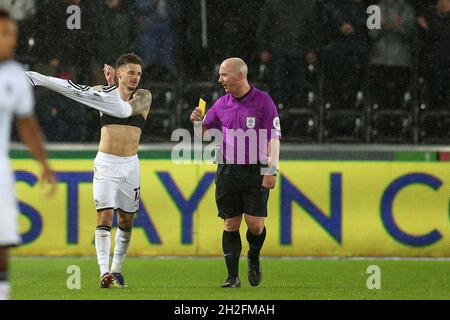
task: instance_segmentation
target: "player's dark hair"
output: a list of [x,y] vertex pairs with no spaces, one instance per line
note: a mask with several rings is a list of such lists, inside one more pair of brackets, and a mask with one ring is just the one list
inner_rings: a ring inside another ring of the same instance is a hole
[[12,18],[9,12],[3,9],[0,9],[0,19],[12,20]]
[[116,68],[117,70],[120,66],[128,64],[136,64],[140,65],[143,70],[145,67],[145,65],[142,59],[137,55],[133,53],[128,53],[119,57],[116,63],[115,69]]

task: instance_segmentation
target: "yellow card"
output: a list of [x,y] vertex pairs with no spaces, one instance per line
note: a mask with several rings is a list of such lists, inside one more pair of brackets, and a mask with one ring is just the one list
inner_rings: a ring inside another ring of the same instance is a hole
[[202,112],[202,116],[206,115],[205,114],[206,108],[206,101],[201,98],[200,97],[198,107],[200,108]]

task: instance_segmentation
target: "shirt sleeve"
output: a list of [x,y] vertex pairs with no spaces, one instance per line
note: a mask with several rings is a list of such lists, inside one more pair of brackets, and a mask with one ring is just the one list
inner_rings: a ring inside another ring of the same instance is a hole
[[220,119],[219,118],[215,109],[216,104],[215,104],[207,112],[203,121],[203,125],[204,125],[209,129],[221,129]]
[[277,109],[274,102],[273,101],[269,96],[266,101],[265,108],[265,114],[263,122],[263,129],[267,129],[267,136],[269,141],[273,139],[280,139],[282,135],[281,134],[281,128],[280,121]]
[[102,91],[97,90],[96,88],[85,85],[76,84],[70,80],[65,80],[40,74],[40,73],[29,71],[25,73],[29,82],[34,86],[43,86],[67,97],[89,107],[115,117],[123,118],[127,118],[131,116],[133,111],[132,107],[130,103],[122,100],[116,86],[107,87],[105,86]]
[[34,95],[33,91],[32,86],[30,86],[27,80],[24,76],[22,70],[18,70],[16,77],[17,78],[16,85],[16,93],[17,97],[16,99],[14,112],[16,116],[20,118],[24,118],[32,116],[34,112]]

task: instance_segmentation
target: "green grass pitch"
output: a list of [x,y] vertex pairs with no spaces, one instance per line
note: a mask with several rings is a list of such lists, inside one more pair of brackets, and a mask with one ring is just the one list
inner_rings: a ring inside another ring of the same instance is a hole
[[[218,258],[127,258],[124,264],[123,272],[129,288],[100,289],[96,258],[86,258],[69,257],[65,258],[12,258],[11,265],[12,299],[166,299],[201,300],[218,299],[257,300],[261,299],[290,300],[317,299],[450,299],[450,260],[392,260],[314,259],[294,259],[262,258],[264,279],[260,287],[250,287],[246,274],[247,263],[245,259],[241,259],[240,268],[242,287],[237,289],[223,289],[218,287],[225,279],[226,274],[223,260]],[[368,290],[366,283],[369,276],[366,271],[369,265],[378,265],[381,270],[381,290]],[[69,265],[78,265],[81,271],[81,290],[68,290],[66,284],[69,275],[66,271]]]

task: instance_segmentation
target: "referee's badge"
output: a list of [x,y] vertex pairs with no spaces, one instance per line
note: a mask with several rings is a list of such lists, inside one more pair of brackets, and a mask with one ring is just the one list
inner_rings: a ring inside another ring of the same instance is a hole
[[275,117],[273,120],[273,125],[275,129],[279,131],[281,130],[280,121],[279,117]]
[[255,117],[247,117],[247,128],[251,129],[255,127],[256,120]]

